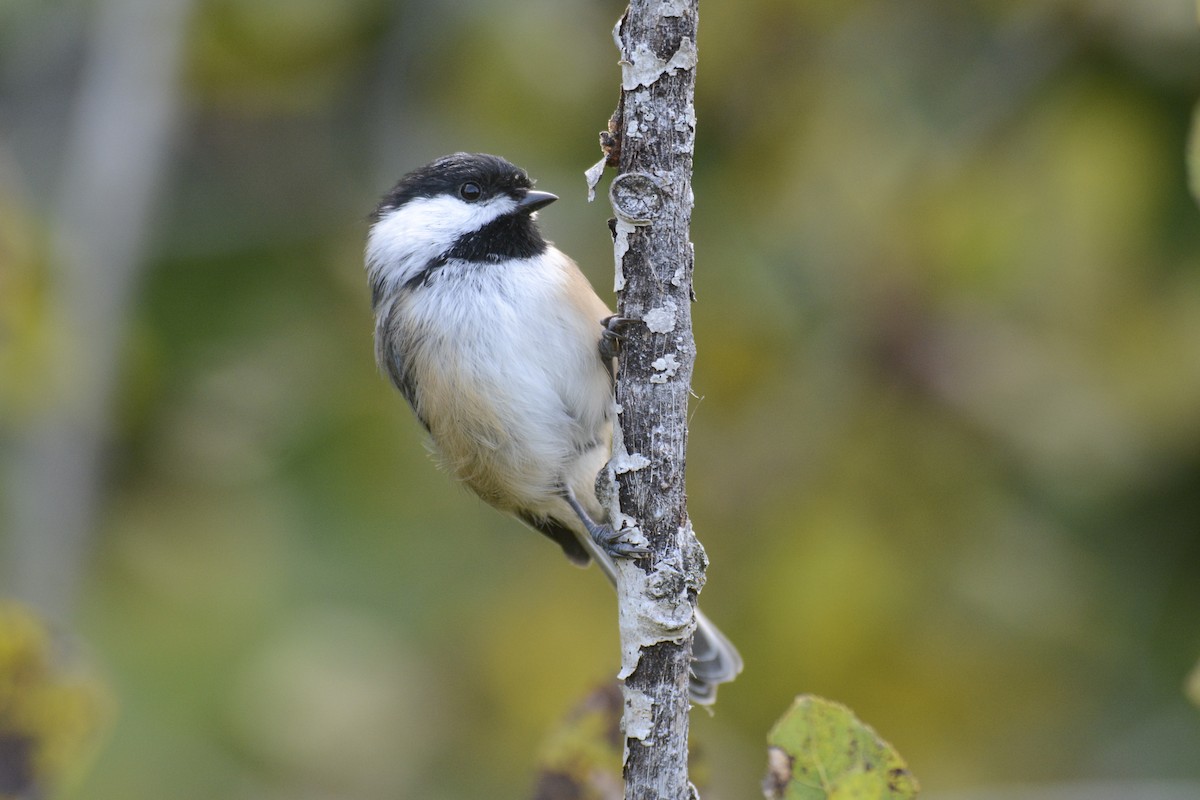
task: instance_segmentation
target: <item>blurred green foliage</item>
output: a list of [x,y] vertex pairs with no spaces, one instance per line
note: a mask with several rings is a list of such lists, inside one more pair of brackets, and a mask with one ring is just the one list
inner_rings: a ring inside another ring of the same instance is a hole
[[[712,561],[704,607],[741,647],[747,670],[692,727],[713,773],[706,799],[752,796],[761,776],[763,735],[797,691],[842,700],[896,744],[932,796],[1016,783],[1163,778],[1200,784],[1200,716],[1182,689],[1200,651],[1200,228],[1185,172],[1188,132],[1200,85],[1194,8],[1185,0],[761,0],[755,3],[705,1],[701,8],[695,219],[698,363],[689,457],[690,512]],[[198,0],[189,24],[178,130],[123,358],[99,515],[74,629],[104,666],[121,710],[108,743],[75,796],[89,800],[523,797],[532,792],[538,743],[589,687],[617,671],[615,605],[599,574],[572,569],[553,546],[479,504],[433,468],[411,416],[375,371],[361,250],[368,211],[401,172],[455,149],[507,155],[564,198],[541,216],[543,228],[609,294],[612,257],[604,204],[585,205],[583,176],[616,99],[615,3]],[[53,384],[44,373],[46,246],[57,202],[90,15],[102,1],[0,3],[0,443],[9,473],[22,467],[13,442]]]
[[537,782],[532,794],[533,800],[617,800],[625,796],[622,775],[625,741],[621,725],[624,703],[619,683],[615,680],[594,690],[572,709],[559,726],[548,734],[538,760]]
[[67,780],[77,779],[92,755],[99,735],[110,719],[112,702],[100,679],[78,666],[61,663],[67,659],[61,642],[55,643],[50,633],[31,611],[12,602],[0,603],[0,799],[9,800],[53,796]]

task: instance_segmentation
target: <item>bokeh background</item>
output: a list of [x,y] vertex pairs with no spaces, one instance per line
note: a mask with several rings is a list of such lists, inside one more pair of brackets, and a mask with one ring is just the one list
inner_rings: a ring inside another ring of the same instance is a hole
[[[555,547],[485,507],[434,468],[417,425],[372,364],[372,321],[360,257],[369,211],[400,174],[446,151],[479,150],[507,155],[563,199],[542,214],[543,229],[612,297],[607,203],[586,204],[583,176],[617,97],[616,2],[439,0],[0,0],[0,595],[35,607],[56,632],[65,669],[82,669],[112,697],[100,746],[66,791],[86,800],[282,800],[528,797],[542,740],[576,701],[618,668],[614,601],[599,574],[570,567]],[[1200,220],[1185,177],[1186,140],[1200,85],[1200,49],[1192,0],[705,0],[701,7],[695,214],[697,363],[688,470],[691,514],[712,561],[703,605],[742,648],[747,670],[693,726],[712,798],[758,797],[765,731],[799,691],[844,701],[901,750],[932,798],[1200,797],[1200,715],[1184,688],[1200,654]]]

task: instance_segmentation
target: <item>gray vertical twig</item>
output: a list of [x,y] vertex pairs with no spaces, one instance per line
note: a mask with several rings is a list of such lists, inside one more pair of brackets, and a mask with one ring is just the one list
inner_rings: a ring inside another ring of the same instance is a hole
[[622,97],[604,140],[608,164],[619,169],[609,192],[615,213],[615,254],[620,315],[638,321],[625,332],[616,391],[620,424],[615,436],[612,467],[617,487],[613,516],[616,527],[639,528],[653,553],[649,558],[619,563],[620,620],[623,655],[626,798],[633,800],[683,800],[695,794],[688,777],[688,686],[696,595],[703,583],[705,560],[687,517],[684,472],[687,438],[687,411],[695,350],[691,324],[692,248],[688,234],[693,203],[691,183],[695,122],[694,104],[697,0],[634,0],[614,31],[622,66]]

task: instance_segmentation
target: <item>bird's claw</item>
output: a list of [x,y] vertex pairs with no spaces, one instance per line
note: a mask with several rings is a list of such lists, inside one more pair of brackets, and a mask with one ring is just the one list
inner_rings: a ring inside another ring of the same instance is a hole
[[592,533],[594,542],[612,558],[621,558],[638,559],[650,555],[650,549],[630,541],[625,536],[624,532],[615,530],[607,525],[599,525]]
[[602,357],[606,359],[614,359],[619,356],[624,335],[620,332],[633,324],[636,320],[616,315],[612,315],[601,320],[602,330],[599,342],[599,350]]

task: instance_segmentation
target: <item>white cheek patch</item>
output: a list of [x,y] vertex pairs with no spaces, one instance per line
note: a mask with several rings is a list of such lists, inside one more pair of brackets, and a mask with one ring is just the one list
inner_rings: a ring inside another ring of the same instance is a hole
[[447,251],[460,236],[480,229],[497,218],[513,211],[516,207],[516,200],[504,195],[479,203],[467,203],[456,197],[442,195],[430,198],[416,198],[398,209],[386,211],[370,230],[366,251],[366,261],[373,278],[377,276],[385,283],[394,285],[402,283],[422,270],[433,259]]

